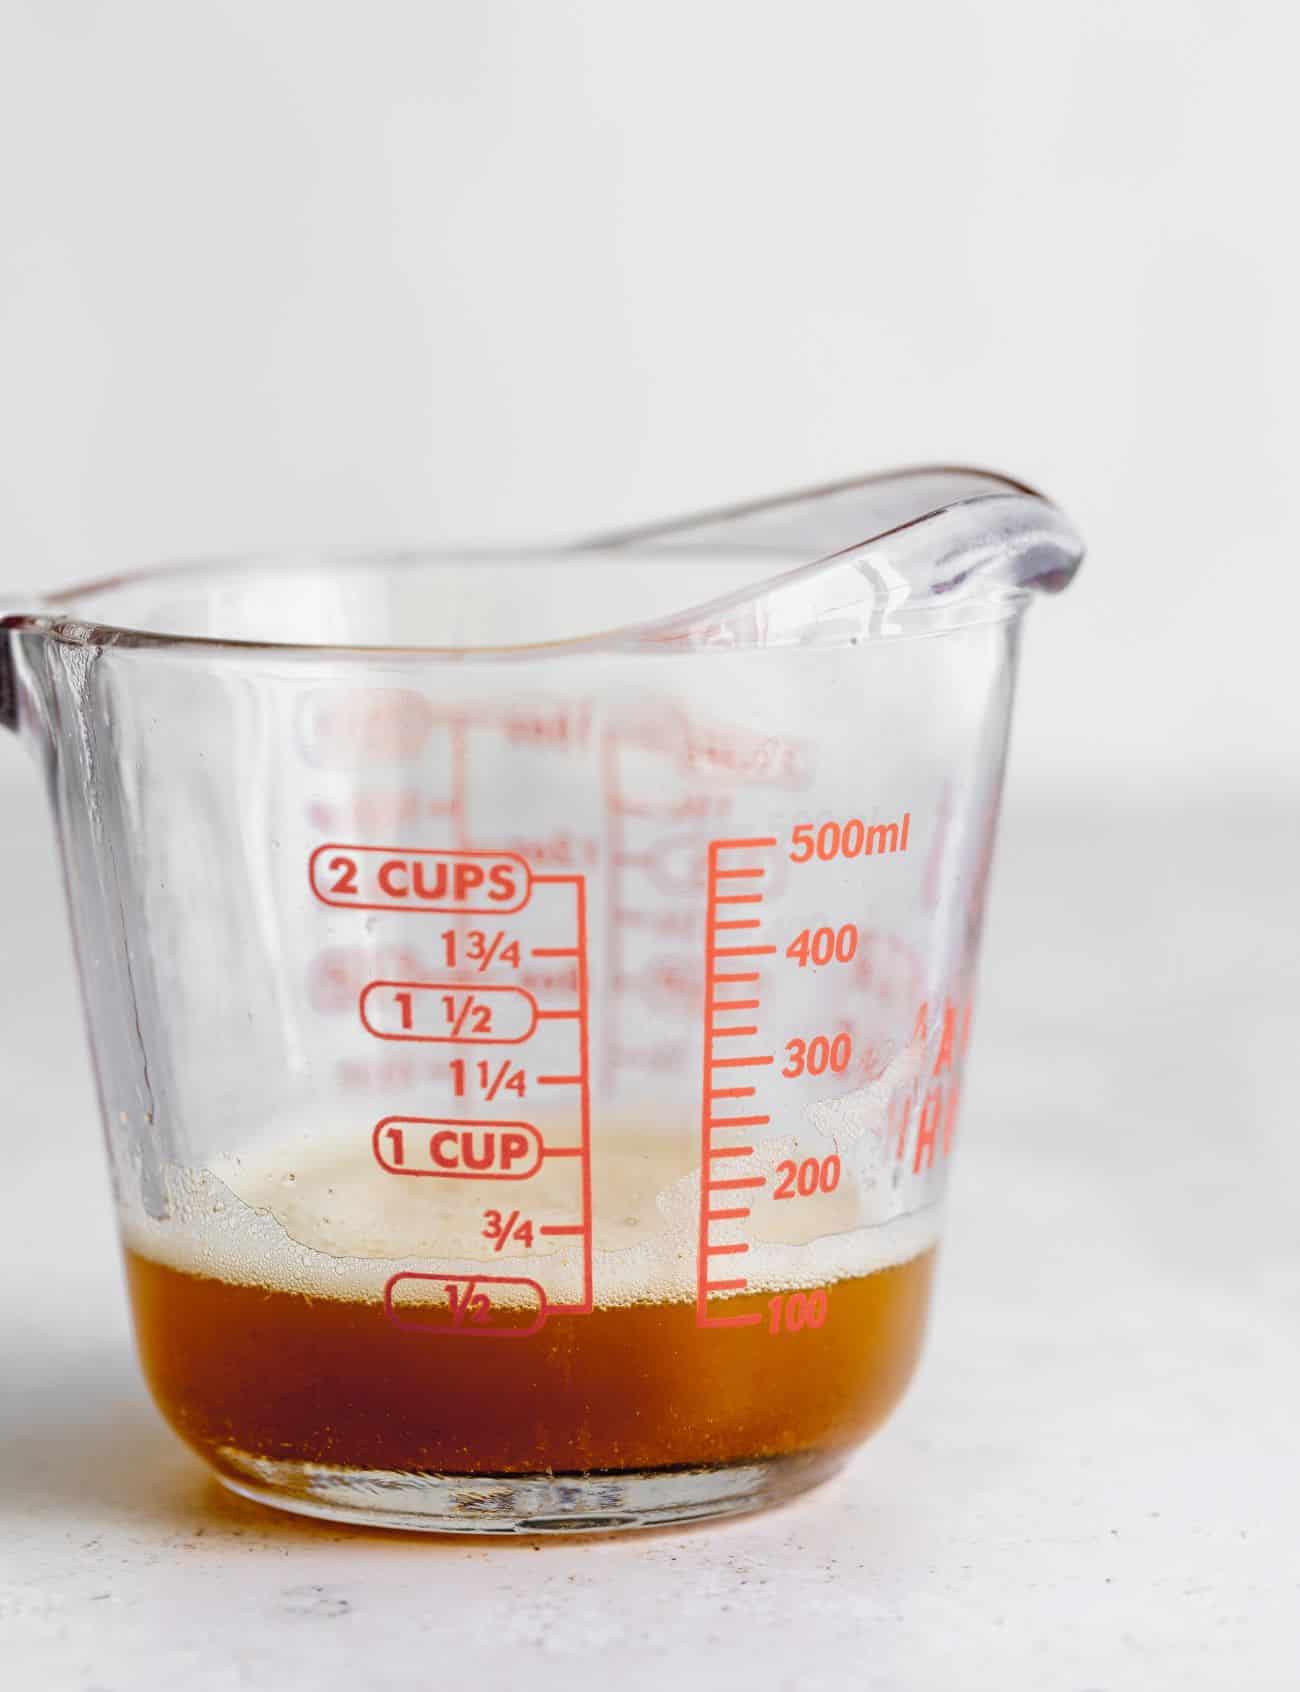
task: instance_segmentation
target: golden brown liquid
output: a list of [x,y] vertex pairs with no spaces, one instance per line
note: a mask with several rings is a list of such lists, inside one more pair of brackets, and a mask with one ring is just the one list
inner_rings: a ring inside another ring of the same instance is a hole
[[923,1336],[934,1258],[933,1248],[901,1264],[826,1284],[827,1318],[821,1328],[771,1334],[768,1292],[737,1296],[714,1306],[719,1313],[759,1312],[763,1320],[751,1326],[701,1329],[693,1302],[651,1302],[598,1308],[586,1315],[551,1315],[536,1334],[518,1339],[428,1335],[398,1328],[378,1301],[325,1297],[194,1274],[127,1250],[127,1269],[139,1346],[148,1383],[164,1415],[185,1440],[222,1470],[224,1450],[279,1461],[472,1475],[615,1471],[731,1463],[769,1456],[838,1452],[866,1438],[898,1400],[912,1372]]

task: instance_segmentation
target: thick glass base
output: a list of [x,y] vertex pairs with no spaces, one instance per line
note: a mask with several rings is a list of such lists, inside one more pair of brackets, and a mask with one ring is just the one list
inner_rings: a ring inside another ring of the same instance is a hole
[[591,1533],[671,1526],[742,1514],[779,1504],[820,1483],[838,1470],[844,1457],[815,1454],[776,1457],[713,1467],[592,1473],[476,1476],[356,1469],[258,1458],[228,1449],[221,1452],[218,1476],[224,1486],[243,1497],[290,1512],[349,1524],[441,1533],[513,1535]]

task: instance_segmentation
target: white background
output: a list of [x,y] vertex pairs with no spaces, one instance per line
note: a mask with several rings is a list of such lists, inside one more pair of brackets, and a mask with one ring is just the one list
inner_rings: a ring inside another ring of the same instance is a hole
[[1297,457],[1296,37],[1289,6],[1206,0],[893,4],[746,0],[525,0],[521,3],[5,0],[0,28],[0,595],[166,556],[276,543],[560,535],[914,460],[980,461],[1041,485],[1071,512],[1091,545],[1091,564],[1069,603],[1040,612],[1028,647],[1018,778],[1074,791],[1174,782],[1223,796],[1290,785],[1300,491]]
[[954,1208],[930,1356],[906,1405],[840,1485],[753,1524],[612,1544],[478,1549],[309,1528],[224,1499],[159,1426],[131,1358],[68,950],[36,777],[13,745],[0,748],[0,959],[12,982],[0,1043],[11,1147],[0,1192],[0,1657],[20,1664],[17,1686],[91,1692],[408,1688],[891,1688],[1056,1691],[1292,1686],[1300,1578],[1295,1416],[1300,1390],[1295,1114],[1297,771],[1298,307],[1296,24],[1283,4],[674,0],[595,3],[0,0],[0,604],[20,610],[25,592],[163,556],[281,543],[564,535],[917,459],[980,461],[1042,485],[1077,519],[1092,553],[1074,590],[1032,613]]

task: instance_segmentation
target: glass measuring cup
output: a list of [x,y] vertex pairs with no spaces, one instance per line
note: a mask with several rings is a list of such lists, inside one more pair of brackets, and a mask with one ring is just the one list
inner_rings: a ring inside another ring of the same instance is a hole
[[918,469],[553,552],[256,560],[153,570],[61,594],[0,629],[0,714],[39,751],[56,815],[142,1363],[162,1413],[233,1491],[305,1513],[398,1526],[496,1532],[618,1528],[731,1514],[786,1497],[832,1472],[902,1394],[921,1342],[970,1028],[975,957],[1002,773],[1021,617],[1033,590],[1065,586],[1081,551],[1061,513],[1021,485],[976,471]]

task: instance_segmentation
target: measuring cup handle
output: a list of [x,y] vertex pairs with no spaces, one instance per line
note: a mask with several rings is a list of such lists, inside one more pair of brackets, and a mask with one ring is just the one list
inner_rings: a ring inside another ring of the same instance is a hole
[[[36,620],[29,613],[8,612],[0,605],[0,726],[20,734],[31,713],[32,693],[29,677],[24,674],[30,654],[21,652],[21,633],[35,626]],[[37,706],[34,721],[40,722],[41,712]]]
[[16,732],[18,727],[18,690],[14,654],[14,641],[12,626],[17,618],[0,618],[0,725]]

